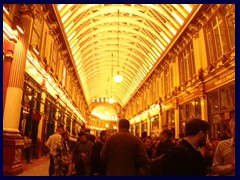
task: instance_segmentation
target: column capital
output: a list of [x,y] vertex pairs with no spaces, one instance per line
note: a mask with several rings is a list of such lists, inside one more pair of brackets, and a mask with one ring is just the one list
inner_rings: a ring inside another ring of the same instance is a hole
[[189,37],[198,38],[199,36],[199,30],[201,29],[200,26],[201,25],[195,24],[191,24],[188,26],[188,30],[189,30],[187,33]]
[[37,16],[38,16],[38,11],[36,11],[40,8],[36,6],[38,5],[32,4],[22,4],[21,6],[20,4],[20,9],[19,9],[21,13],[21,15],[27,15],[33,18]]
[[14,50],[15,44],[13,44],[13,43],[8,41],[5,39],[4,38],[3,47],[3,51],[6,58],[7,56],[6,60],[8,60],[12,61],[13,59]]

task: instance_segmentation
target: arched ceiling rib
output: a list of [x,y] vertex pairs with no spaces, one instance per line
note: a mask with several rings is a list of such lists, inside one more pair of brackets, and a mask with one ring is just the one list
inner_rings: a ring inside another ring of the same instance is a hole
[[[58,15],[62,21],[62,26],[65,31],[78,73],[88,105],[93,102],[93,98],[108,98],[111,96],[123,107],[126,105],[132,96],[149,74],[152,69],[160,60],[161,56],[176,34],[188,17],[192,9],[198,5],[190,4],[63,4],[55,6],[59,13]],[[113,81],[113,76],[119,71],[124,77],[123,82],[118,84]]]

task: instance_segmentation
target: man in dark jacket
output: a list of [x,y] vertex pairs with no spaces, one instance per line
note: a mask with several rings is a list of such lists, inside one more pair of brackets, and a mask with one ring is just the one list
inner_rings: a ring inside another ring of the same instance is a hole
[[110,134],[111,133],[107,130],[104,130],[100,132],[100,137],[99,141],[97,141],[93,146],[92,151],[91,164],[92,168],[92,172],[91,174],[95,176],[106,176],[106,169],[105,164],[101,161],[100,157],[100,153],[106,139]]
[[129,125],[130,127],[129,121],[125,119],[121,119],[119,122],[118,126],[120,131],[116,133],[107,138],[106,142],[105,142],[100,155],[102,161],[105,162],[106,166],[106,175],[109,176],[133,176],[137,175],[137,165],[143,166],[151,161],[148,156],[144,147],[144,145],[141,139],[135,136],[129,132]]
[[172,130],[166,129],[164,129],[160,134],[161,140],[162,141],[158,143],[156,149],[156,156],[160,156],[160,155],[165,153],[169,151],[169,150],[173,148],[174,144],[172,140],[174,137],[173,138],[173,134]]
[[73,153],[74,160],[75,166],[76,175],[79,176],[90,176],[91,174],[91,164],[92,148],[94,144],[91,141],[87,140],[86,134],[84,131],[80,131],[78,134],[79,138],[75,146]]
[[186,136],[180,143],[180,144],[175,146],[171,151],[167,153],[164,159],[164,168],[165,174],[163,175],[172,176],[203,176],[207,175],[207,167],[205,163],[204,159],[202,155],[198,149],[198,147],[204,146],[206,143],[207,131],[209,130],[209,126],[207,122],[203,120],[195,118],[186,123]]

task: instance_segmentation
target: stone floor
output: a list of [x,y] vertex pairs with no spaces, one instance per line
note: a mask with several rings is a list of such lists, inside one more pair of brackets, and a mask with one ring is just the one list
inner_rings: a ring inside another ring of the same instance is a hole
[[23,166],[23,173],[22,173],[16,176],[48,176],[49,159],[49,154],[48,156],[44,156],[38,159],[34,159],[28,164],[29,163],[24,163]]

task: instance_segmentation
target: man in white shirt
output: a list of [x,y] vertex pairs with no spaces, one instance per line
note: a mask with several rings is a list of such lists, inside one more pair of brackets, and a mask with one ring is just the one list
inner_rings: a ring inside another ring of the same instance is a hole
[[54,157],[53,159],[54,148],[53,148],[55,143],[61,140],[61,135],[62,129],[61,127],[57,127],[56,132],[50,136],[49,137],[46,143],[44,144],[49,148],[50,152],[50,159],[49,172],[49,176],[52,176],[54,173]]
[[232,118],[232,120],[230,120],[229,125],[232,136],[232,138],[220,141],[216,149],[213,161],[212,169],[213,173],[220,175],[226,175],[228,176],[233,175],[234,177],[235,173],[235,122]]

